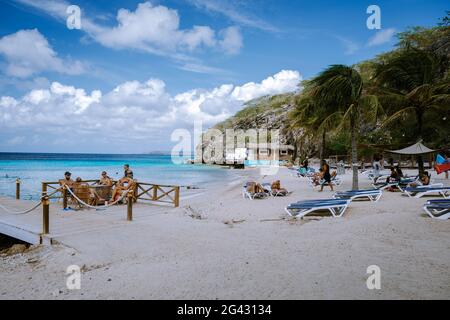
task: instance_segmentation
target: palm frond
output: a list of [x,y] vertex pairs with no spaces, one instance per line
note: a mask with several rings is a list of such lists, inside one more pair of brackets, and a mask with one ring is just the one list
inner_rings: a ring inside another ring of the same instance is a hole
[[411,107],[405,107],[395,113],[388,118],[381,124],[381,128],[387,127],[389,125],[394,121],[401,117],[409,114],[410,113],[415,113],[416,109],[417,108]]

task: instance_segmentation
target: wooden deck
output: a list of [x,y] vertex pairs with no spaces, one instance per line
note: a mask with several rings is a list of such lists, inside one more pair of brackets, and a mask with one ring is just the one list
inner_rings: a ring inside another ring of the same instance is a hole
[[[139,201],[133,205],[133,221],[127,221],[127,205],[119,205],[111,207],[104,211],[96,210],[71,210],[63,211],[61,203],[52,202],[50,205],[50,234],[42,235],[42,206],[27,214],[13,214],[5,212],[0,207],[0,233],[19,239],[32,244],[52,244],[60,238],[66,236],[85,233],[90,234],[107,229],[125,227],[130,224],[138,224],[149,220],[156,214],[176,210],[171,206],[151,204]],[[0,197],[0,203],[11,210],[18,211],[23,211],[32,207],[37,201],[16,200],[12,198]],[[185,198],[197,196],[192,194]]]

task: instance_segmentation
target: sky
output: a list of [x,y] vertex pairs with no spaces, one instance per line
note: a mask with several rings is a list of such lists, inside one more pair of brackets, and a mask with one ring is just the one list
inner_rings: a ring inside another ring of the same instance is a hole
[[[290,1],[286,0],[124,0],[70,1],[60,0],[0,0],[0,152],[78,152],[101,153],[140,153],[170,150],[177,142],[170,140],[175,129],[191,130],[196,120],[206,129],[238,112],[247,101],[263,96],[301,90],[300,82],[313,76],[331,64],[353,64],[394,48],[396,43],[396,34],[412,26],[434,26],[449,8],[448,1],[434,0],[359,1],[341,0]],[[366,12],[370,5],[378,5],[381,14],[380,29],[369,29],[366,23],[371,14]],[[71,5],[80,9],[79,21],[76,12]]]

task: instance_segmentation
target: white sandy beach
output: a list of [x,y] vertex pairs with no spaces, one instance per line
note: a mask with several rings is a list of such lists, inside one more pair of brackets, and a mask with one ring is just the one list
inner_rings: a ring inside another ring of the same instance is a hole
[[[436,221],[425,215],[422,209],[425,199],[410,199],[398,193],[384,192],[379,203],[353,202],[342,218],[315,216],[307,217],[303,220],[288,219],[283,207],[301,199],[328,198],[333,194],[327,187],[322,194],[308,186],[305,179],[294,177],[288,169],[282,167],[276,176],[261,178],[258,168],[236,171],[238,178],[231,184],[211,187],[191,199],[183,190],[181,206],[177,209],[149,206],[142,209],[149,213],[145,220],[95,232],[74,234],[58,240],[65,245],[36,246],[21,254],[0,257],[0,299],[446,299],[450,298],[450,221]],[[282,185],[294,193],[288,196],[254,201],[243,199],[241,193],[242,183],[248,180],[270,182],[281,178]],[[82,267],[81,290],[67,290],[65,269],[73,263]],[[366,284],[366,270],[371,264],[381,267],[381,290],[368,290]],[[348,170],[343,183],[337,190],[348,190],[351,185],[351,175]],[[368,187],[370,183],[364,176],[360,176],[360,188]],[[435,181],[450,185],[450,181],[432,174]]]

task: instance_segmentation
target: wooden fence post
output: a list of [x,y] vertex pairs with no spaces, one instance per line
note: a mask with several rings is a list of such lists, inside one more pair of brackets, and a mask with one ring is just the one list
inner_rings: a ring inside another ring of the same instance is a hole
[[67,209],[68,205],[68,200],[67,193],[68,193],[66,188],[67,187],[63,186],[63,192],[62,190],[63,200],[63,209]]
[[179,207],[179,201],[180,191],[180,187],[178,186],[175,187],[175,192],[174,205],[175,207]]
[[153,189],[152,192],[153,190],[152,197],[153,201],[156,201],[157,197],[158,186],[157,185],[153,185]]
[[134,192],[133,190],[129,190],[127,194],[127,221],[132,221],[132,216],[133,198]]
[[47,185],[46,183],[42,183],[42,196],[43,216],[43,234],[48,234],[49,232],[49,198],[47,194]]
[[20,180],[18,177],[16,180],[16,199],[19,200],[20,198]]

